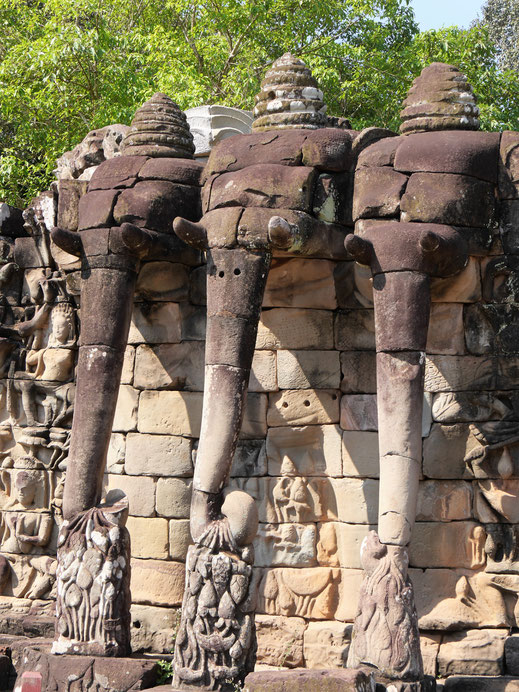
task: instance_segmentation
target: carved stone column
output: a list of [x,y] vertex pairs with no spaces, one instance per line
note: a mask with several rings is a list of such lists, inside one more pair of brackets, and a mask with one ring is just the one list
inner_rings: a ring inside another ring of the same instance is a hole
[[[445,132],[449,130],[473,130],[479,127],[474,97],[465,77],[455,67],[433,63],[416,79],[403,106],[401,136],[370,145],[361,155],[357,169],[353,208],[357,223],[355,236],[347,236],[346,246],[358,263],[369,266],[373,277],[377,363],[377,394],[380,466],[379,535],[372,531],[361,547],[361,561],[365,571],[348,663],[353,666],[369,664],[378,668],[382,679],[400,681],[406,690],[426,690],[420,651],[419,631],[412,584],[408,576],[408,548],[414,523],[422,458],[421,422],[427,337],[430,307],[430,277],[452,277],[466,266],[473,229],[459,227],[471,226],[488,230],[492,225],[497,164],[497,140],[492,134],[471,132]],[[376,155],[384,150],[387,158]]]
[[[202,424],[194,476],[191,512],[191,531],[195,544],[189,550],[181,625],[176,641],[174,687],[233,690],[253,668],[255,656],[253,566],[253,542],[258,524],[256,504],[245,492],[225,493],[242,421],[263,295],[273,252],[346,258],[343,243],[345,228],[313,216],[313,201],[318,198],[324,207],[324,190],[332,176],[321,182],[320,170],[350,171],[351,161],[351,133],[337,129],[318,130],[327,124],[322,94],[305,63],[288,54],[272,65],[258,94],[252,135],[230,137],[212,150],[204,174],[206,181],[202,193],[204,215],[199,225],[177,218],[174,229],[183,240],[208,252],[206,364]],[[328,206],[332,218],[338,206],[334,198]],[[297,111],[289,106],[297,101]]]
[[203,166],[191,160],[194,148],[185,116],[170,98],[157,94],[137,111],[121,147],[123,155],[103,162],[96,170],[79,202],[78,233],[55,228],[52,235],[55,244],[82,258],[81,319],[82,324],[77,373],[76,401],[63,502],[64,521],[58,555],[58,638],[53,651],[122,656],[129,654],[129,536],[124,526],[126,514],[122,498],[117,498],[117,505],[100,504],[104,471],[130,324],[137,273],[142,259],[190,251],[171,233],[171,220],[180,213],[195,221],[200,217],[199,176]]

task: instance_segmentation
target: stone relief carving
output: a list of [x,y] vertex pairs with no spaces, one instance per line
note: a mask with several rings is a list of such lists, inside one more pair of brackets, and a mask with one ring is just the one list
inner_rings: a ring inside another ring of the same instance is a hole
[[129,627],[131,598],[129,585],[130,537],[125,525],[128,513],[128,499],[119,491],[111,491],[99,506],[78,514],[70,520],[65,519],[61,525],[58,541],[57,597],[56,605],[57,619],[57,637],[53,646],[53,653],[81,652],[85,655],[125,656],[130,653]]

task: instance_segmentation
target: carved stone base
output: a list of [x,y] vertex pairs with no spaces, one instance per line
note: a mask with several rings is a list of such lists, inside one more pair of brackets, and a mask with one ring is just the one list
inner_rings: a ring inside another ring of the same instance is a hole
[[58,540],[58,558],[56,611],[57,617],[56,628],[57,636],[52,649],[53,654],[73,653],[88,656],[127,656],[130,652],[130,536],[124,525],[128,510],[127,497],[114,490],[101,505],[79,514],[69,522],[63,521]]
[[256,649],[256,638],[254,620],[254,594],[251,587],[253,552],[251,546],[241,550],[235,547],[224,551],[219,540],[210,547],[200,543],[189,548],[186,563],[186,586],[182,608],[182,618],[176,641],[173,689],[234,690],[254,668]]
[[358,609],[354,624],[352,640],[348,658],[348,667],[367,665],[374,667],[389,680],[414,682],[423,680],[424,676],[420,647],[418,624],[413,588],[408,576],[408,561],[407,548],[382,544],[376,532],[372,530],[361,545],[361,563],[365,571],[365,576],[360,591]]
[[69,690],[72,680],[75,688],[84,692],[126,692],[152,688],[158,679],[159,669],[157,662],[138,658],[114,658],[67,655],[56,656],[50,653],[50,645],[33,647],[29,646],[24,649],[21,663],[17,670],[17,683],[21,680],[22,674],[27,671],[42,673],[42,690]]
[[251,673],[246,677],[244,685],[244,692],[288,692],[375,692],[375,684],[372,671],[362,669],[332,669],[314,670],[298,669],[290,671],[268,671]]

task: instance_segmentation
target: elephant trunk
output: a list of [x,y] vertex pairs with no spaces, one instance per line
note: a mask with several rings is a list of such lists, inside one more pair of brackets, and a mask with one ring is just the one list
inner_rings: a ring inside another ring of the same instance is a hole
[[376,275],[373,282],[374,290],[378,406],[380,470],[379,535],[382,543],[403,546],[409,543],[415,519],[422,450],[422,417],[426,342],[430,309],[429,276],[423,273],[400,271]]
[[194,475],[191,520],[191,532],[194,540],[198,541],[211,522],[221,517],[222,491],[228,480],[241,426],[263,295],[270,263],[270,255],[268,251],[255,252],[241,248],[227,249],[213,249],[209,252],[207,278],[207,323],[203,412],[200,439]]
[[90,509],[98,504],[101,499],[103,477],[107,452],[111,434],[131,316],[136,278],[136,263],[134,259],[120,257],[119,267],[107,266],[91,266],[86,262],[83,270],[81,298],[82,326],[77,371],[77,382],[74,414],[63,504],[64,519],[69,519],[79,512]]

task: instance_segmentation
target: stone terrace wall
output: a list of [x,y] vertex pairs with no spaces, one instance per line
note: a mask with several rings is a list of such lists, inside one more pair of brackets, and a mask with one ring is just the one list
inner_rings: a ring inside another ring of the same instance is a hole
[[[278,666],[331,666],[344,664],[361,580],[359,545],[377,519],[378,467],[374,331],[369,280],[357,264],[314,259],[275,259],[269,275],[240,446],[234,462],[232,486],[244,489],[257,499],[261,521],[256,546],[255,571],[258,595],[259,662]],[[519,464],[518,342],[514,326],[517,312],[516,232],[506,225],[507,259],[496,236],[489,253],[480,252],[455,279],[434,281],[426,377],[423,469],[417,522],[409,552],[424,643],[425,668],[443,673],[503,673],[505,640],[511,673],[516,637],[507,635],[517,624],[514,608],[519,590],[519,566],[515,555]],[[134,645],[170,652],[184,583],[193,456],[199,433],[204,382],[205,270],[190,254],[182,262],[148,262],[140,272],[106,478],[106,488],[122,488],[130,499]],[[14,598],[52,598],[53,557],[70,420],[73,362],[78,330],[58,339],[47,322],[40,340],[25,334],[23,346],[33,364],[20,371],[10,350],[6,352],[0,406],[2,453],[2,547],[15,573],[4,582],[4,608]],[[4,285],[4,325],[26,321],[45,303],[50,314],[59,302],[78,307],[78,270],[74,258],[58,257],[64,274],[51,291],[53,260],[34,249],[45,247],[45,228],[32,224],[31,236],[18,243],[16,261],[21,268]],[[43,474],[46,478],[27,507],[15,494],[17,469]],[[11,520],[17,512],[24,515],[28,531],[42,536],[40,546],[28,548]],[[476,479],[479,463],[492,467],[490,479]],[[517,200],[505,202],[506,219],[516,213]],[[4,237],[6,259],[12,257],[12,238]],[[35,421],[26,416],[30,400],[36,401]],[[58,361],[59,379],[44,375]]]

